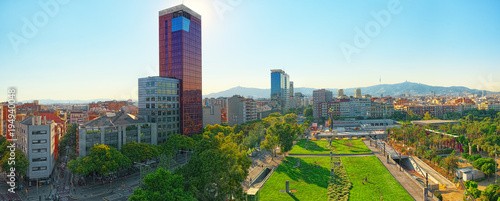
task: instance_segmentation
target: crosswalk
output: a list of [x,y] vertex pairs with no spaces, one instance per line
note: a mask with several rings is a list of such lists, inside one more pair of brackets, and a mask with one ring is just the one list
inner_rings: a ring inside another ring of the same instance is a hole
[[8,192],[4,193],[0,193],[0,200],[5,200],[20,201],[22,200],[17,193],[13,193]]

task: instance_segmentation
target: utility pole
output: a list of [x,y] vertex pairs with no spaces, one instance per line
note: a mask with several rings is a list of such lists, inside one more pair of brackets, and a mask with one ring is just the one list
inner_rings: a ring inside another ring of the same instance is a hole
[[399,162],[400,172],[401,170],[401,153],[399,153]]

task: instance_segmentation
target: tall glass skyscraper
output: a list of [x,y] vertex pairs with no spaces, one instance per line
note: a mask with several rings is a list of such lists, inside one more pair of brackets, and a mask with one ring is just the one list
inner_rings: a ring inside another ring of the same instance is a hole
[[288,109],[289,109],[290,96],[289,91],[290,84],[289,75],[284,72],[283,70],[279,69],[275,69],[271,70],[271,105],[274,109],[278,109],[282,111],[283,112]]
[[182,134],[190,136],[202,133],[202,77],[201,54],[201,16],[184,5],[178,5],[159,12],[159,40],[160,76],[179,79],[180,83],[180,125]]

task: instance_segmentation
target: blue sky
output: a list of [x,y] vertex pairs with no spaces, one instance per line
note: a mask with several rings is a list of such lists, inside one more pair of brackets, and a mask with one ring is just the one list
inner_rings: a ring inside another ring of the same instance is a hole
[[[11,86],[18,87],[17,100],[40,99],[93,99],[97,98],[128,99],[137,99],[137,78],[158,75],[158,11],[183,3],[202,15],[203,95],[239,86],[261,88],[270,88],[270,69],[279,68],[286,70],[296,87],[329,88],[344,88],[368,86],[378,84],[380,75],[385,84],[409,81],[441,86],[463,86],[500,92],[500,11],[500,1],[493,0],[476,2],[461,0],[434,1],[384,0],[364,1],[360,0],[346,1],[319,0],[315,1],[295,0],[200,0],[100,1],[50,0],[30,1],[0,0],[0,57],[1,65],[0,94],[0,100],[6,100],[6,89]],[[51,3],[48,10],[39,4],[56,2],[58,10]],[[381,22],[371,13],[383,13]],[[366,40],[356,43],[360,35],[366,35]],[[26,29],[32,22],[36,31]],[[356,53],[346,54],[345,47],[353,47],[348,50]]]

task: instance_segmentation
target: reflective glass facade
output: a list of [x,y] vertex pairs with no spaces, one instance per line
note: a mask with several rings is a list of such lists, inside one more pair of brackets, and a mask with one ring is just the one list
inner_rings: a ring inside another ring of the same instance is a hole
[[[158,144],[164,143],[168,138],[169,135],[174,134],[180,134],[180,105],[179,98],[180,100],[179,79],[160,77],[156,77],[139,78],[138,86],[139,90],[139,97],[138,101],[139,115],[142,115],[149,122],[156,123],[157,129],[157,140]],[[146,138],[141,139],[146,141]]]
[[169,77],[179,79],[180,83],[180,128],[182,134],[190,136],[202,133],[202,79],[201,56],[201,17],[185,6],[181,5],[160,12],[159,22],[160,58],[160,77]]
[[288,109],[290,100],[289,97],[290,96],[289,91],[290,84],[289,75],[287,74],[283,71],[279,69],[272,69],[271,72],[271,106],[275,109],[279,109],[283,111]]

